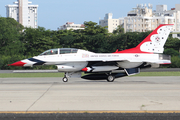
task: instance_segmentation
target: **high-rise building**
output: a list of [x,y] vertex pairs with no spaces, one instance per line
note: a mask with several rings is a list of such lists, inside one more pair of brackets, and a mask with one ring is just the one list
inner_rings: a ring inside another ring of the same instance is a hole
[[14,2],[14,5],[8,5],[4,6],[6,7],[6,16],[9,17],[14,18],[14,19],[25,27],[29,27],[36,28],[38,27],[38,15],[37,13],[38,5],[31,5],[32,2],[30,2],[27,0],[16,0],[18,1]]
[[153,30],[161,24],[174,24],[173,31],[180,31],[180,12],[178,9],[178,5],[176,5],[176,8],[172,8],[171,10],[167,10],[167,5],[157,5],[155,11],[152,11],[152,6],[150,3],[148,6],[144,5],[137,5],[137,8],[136,8],[132,11],[128,13],[128,16],[124,18],[124,28],[125,32],[132,32],[136,31],[139,32],[143,32],[151,30]]
[[[147,4],[138,4],[136,8],[133,8],[133,10],[129,12],[128,13],[126,17],[119,19],[112,19],[112,13],[106,14],[104,20],[99,20],[99,25],[104,26],[108,26],[108,31],[111,32],[119,25],[123,25],[124,27],[124,31],[127,32],[143,32],[150,31],[155,29],[161,24],[174,24],[173,29],[174,33],[180,33],[180,4],[176,4],[175,7],[176,8],[171,8],[171,10],[167,10],[167,5],[158,5],[156,6],[156,10],[152,10],[153,6],[151,4],[145,5]],[[173,37],[177,37],[180,38],[180,34],[173,34]],[[117,22],[116,24],[115,22],[116,20]],[[118,23],[119,21],[119,24],[117,24]]]
[[114,32],[112,31],[115,30],[117,29],[119,25],[123,25],[124,21],[125,20],[121,18],[117,19],[114,19],[112,18],[113,14],[112,13],[109,13],[105,14],[105,16],[103,20],[99,20],[99,25],[103,27],[105,26],[109,27],[107,28],[110,33]]

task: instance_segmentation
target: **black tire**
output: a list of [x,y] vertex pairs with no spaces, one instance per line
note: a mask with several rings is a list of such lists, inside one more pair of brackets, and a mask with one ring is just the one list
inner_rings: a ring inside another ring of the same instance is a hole
[[112,75],[108,75],[107,78],[108,83],[109,82],[113,82],[115,79],[116,78]]
[[62,82],[68,82],[68,78],[66,77],[65,76],[62,80],[64,81]]

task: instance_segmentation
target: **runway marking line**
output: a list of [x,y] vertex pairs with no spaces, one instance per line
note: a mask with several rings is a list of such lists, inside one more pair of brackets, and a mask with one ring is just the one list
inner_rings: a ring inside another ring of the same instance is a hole
[[26,111],[28,112],[22,111],[0,111],[0,114],[51,114],[55,113],[53,114],[60,113],[66,113],[64,114],[69,113],[180,113],[180,109],[179,111]]

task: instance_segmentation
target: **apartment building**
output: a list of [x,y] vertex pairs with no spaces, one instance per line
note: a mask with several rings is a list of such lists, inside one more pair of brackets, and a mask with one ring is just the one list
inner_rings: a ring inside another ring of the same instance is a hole
[[171,9],[172,10],[167,10],[167,5],[157,5],[155,11],[152,10],[152,6],[150,3],[148,6],[144,5],[137,5],[137,7],[133,9],[135,10],[129,12],[127,16],[127,17],[124,18],[124,28],[125,32],[135,32],[133,31],[141,32],[145,32],[151,30],[153,30],[161,24],[174,24],[173,31],[180,31],[180,5],[176,5],[176,7]]
[[38,7],[38,5],[32,5],[31,6],[32,2],[30,2],[27,0],[18,0],[12,5],[8,5],[4,6],[6,7],[6,16],[9,17],[14,18],[14,19],[25,27],[29,27],[36,28],[38,27],[38,13],[37,15],[38,11],[37,13]]
[[[158,5],[156,6],[156,10],[152,10],[153,6],[151,4],[145,5],[147,4],[138,4],[136,8],[133,8],[133,10],[129,12],[128,13],[126,17],[117,19],[113,19],[112,17],[112,13],[107,13],[104,18],[103,20],[99,20],[99,25],[104,26],[108,26],[107,30],[111,33],[116,29],[118,25],[123,25],[125,33],[126,32],[143,32],[150,31],[155,29],[161,24],[174,24],[174,25],[173,29],[174,33],[180,33],[180,4],[176,4],[175,7],[176,8],[171,8],[171,10],[167,10],[167,5]],[[180,34],[173,34],[173,37],[177,37],[180,38]]]
[[74,24],[74,22],[67,22],[67,23],[59,27],[58,30],[68,30],[72,29],[73,30],[84,29],[86,27],[82,24]]
[[123,18],[115,19],[111,18],[113,17],[113,14],[112,13],[109,13],[105,14],[105,16],[103,20],[99,20],[99,25],[103,27],[105,26],[109,27],[107,28],[110,33],[114,32],[112,31],[116,29],[117,29],[119,25],[123,25],[124,21],[124,19]]

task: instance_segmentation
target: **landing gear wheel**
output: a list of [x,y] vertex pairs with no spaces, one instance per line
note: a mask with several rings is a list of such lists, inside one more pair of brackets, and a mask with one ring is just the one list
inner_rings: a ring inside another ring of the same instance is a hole
[[68,78],[66,77],[65,76],[62,80],[64,81],[62,82],[68,82]]
[[112,75],[108,75],[107,80],[109,82],[113,82],[115,79],[116,78]]

